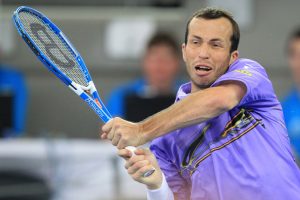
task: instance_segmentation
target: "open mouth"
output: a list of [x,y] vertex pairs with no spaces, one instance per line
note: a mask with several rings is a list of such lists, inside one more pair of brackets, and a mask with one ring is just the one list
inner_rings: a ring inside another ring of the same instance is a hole
[[198,72],[203,71],[207,72],[213,69],[207,66],[203,66],[199,65],[200,66],[195,66],[196,71],[200,71]]

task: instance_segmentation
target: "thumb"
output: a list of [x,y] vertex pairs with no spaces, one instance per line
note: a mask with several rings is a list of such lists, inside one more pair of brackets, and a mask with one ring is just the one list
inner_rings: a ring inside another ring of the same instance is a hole
[[131,158],[132,154],[129,150],[125,149],[122,149],[118,150],[118,155],[126,160],[129,160],[127,159]]
[[152,154],[152,153],[149,148],[141,149],[143,148],[137,148],[139,149],[135,150],[135,154],[138,155],[143,155],[147,156]]

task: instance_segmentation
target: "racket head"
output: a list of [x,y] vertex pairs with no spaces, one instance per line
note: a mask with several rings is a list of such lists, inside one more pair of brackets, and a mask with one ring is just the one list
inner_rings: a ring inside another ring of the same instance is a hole
[[111,115],[103,103],[100,98],[85,64],[81,56],[60,29],[48,18],[40,12],[32,8],[26,6],[22,6],[17,8],[13,15],[13,20],[19,33],[27,44],[43,64],[53,73],[86,102],[90,105],[90,106],[105,123],[111,119]]
[[85,88],[89,87],[89,82],[92,80],[84,62],[80,55],[71,43],[59,28],[48,18],[40,12],[32,8],[25,6],[21,6],[14,12],[13,16],[13,20],[17,29],[19,33],[27,44],[39,59],[43,62],[45,66],[66,84],[69,85],[73,82]]

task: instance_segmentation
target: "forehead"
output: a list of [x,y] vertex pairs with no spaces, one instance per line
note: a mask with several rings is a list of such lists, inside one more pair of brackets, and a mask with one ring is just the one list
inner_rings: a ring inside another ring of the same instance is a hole
[[222,17],[223,18],[213,19],[193,18],[190,23],[189,26],[189,35],[194,35],[203,38],[208,38],[206,39],[213,38],[217,38],[225,40],[230,40],[231,37],[233,33],[231,22],[226,18]]
[[292,39],[289,43],[289,47],[294,48],[298,48],[296,49],[300,48],[300,38],[296,38]]
[[160,53],[169,54],[176,54],[175,49],[169,45],[167,44],[162,43],[160,44],[156,44],[149,47],[148,48],[146,51],[147,54],[162,54]]

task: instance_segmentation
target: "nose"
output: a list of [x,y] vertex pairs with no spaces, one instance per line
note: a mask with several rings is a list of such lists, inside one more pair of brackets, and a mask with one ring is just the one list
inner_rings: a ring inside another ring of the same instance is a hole
[[206,44],[204,43],[199,47],[198,52],[198,56],[203,59],[208,59],[209,57],[209,46]]

